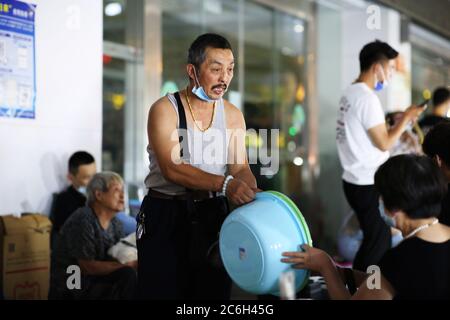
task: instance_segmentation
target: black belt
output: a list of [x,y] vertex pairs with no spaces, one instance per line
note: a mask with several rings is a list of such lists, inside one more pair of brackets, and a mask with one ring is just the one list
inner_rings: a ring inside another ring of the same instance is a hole
[[214,198],[219,196],[219,193],[217,192],[198,190],[190,191],[184,194],[178,195],[170,195],[163,193],[157,191],[149,188],[148,195],[155,198],[170,200],[189,200],[200,201],[209,199]]

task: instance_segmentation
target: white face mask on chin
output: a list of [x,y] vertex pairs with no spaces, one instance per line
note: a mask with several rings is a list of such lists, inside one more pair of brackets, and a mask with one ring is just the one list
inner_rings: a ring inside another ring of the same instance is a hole
[[77,191],[82,194],[86,196],[87,192],[87,191],[85,186],[81,186],[77,188]]
[[[204,89],[200,84],[198,80],[195,67],[194,68],[194,77],[195,85],[192,89],[192,93],[198,97],[199,99],[207,102],[211,102],[211,103],[216,101],[218,100],[212,99],[208,96],[204,90]],[[198,83],[198,87],[197,85]]]

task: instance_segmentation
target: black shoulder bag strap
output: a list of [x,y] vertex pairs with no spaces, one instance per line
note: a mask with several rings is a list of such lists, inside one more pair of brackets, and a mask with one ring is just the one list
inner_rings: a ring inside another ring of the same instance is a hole
[[187,126],[186,117],[183,105],[180,96],[179,92],[176,92],[174,95],[176,99],[179,118],[179,128],[178,128],[180,148],[180,155],[181,159],[186,161],[189,162],[190,158],[190,154],[189,149],[187,133]]

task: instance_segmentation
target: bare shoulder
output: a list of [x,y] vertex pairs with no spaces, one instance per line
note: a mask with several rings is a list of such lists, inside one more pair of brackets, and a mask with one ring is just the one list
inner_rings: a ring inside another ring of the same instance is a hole
[[227,100],[223,100],[223,102],[225,107],[225,111],[227,114],[227,118],[228,116],[229,115],[235,117],[243,117],[241,110],[240,110],[234,105],[228,101]]
[[235,106],[231,103],[226,100],[223,100],[224,104],[226,119],[227,123],[227,127],[231,129],[234,128],[245,128],[245,122],[244,117],[241,111]]
[[152,118],[152,120],[161,120],[176,121],[177,117],[176,113],[172,105],[167,96],[163,96],[165,97],[162,97],[152,104],[149,111],[149,119]]

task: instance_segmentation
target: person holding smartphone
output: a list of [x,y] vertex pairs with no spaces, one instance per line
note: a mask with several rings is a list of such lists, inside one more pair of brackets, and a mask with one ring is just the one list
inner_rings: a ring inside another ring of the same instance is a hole
[[416,120],[424,109],[417,106],[411,106],[407,108],[397,123],[388,130],[386,126],[384,113],[379,99],[375,92],[382,90],[386,87],[393,73],[398,52],[386,43],[378,40],[365,45],[359,54],[360,68],[360,73],[356,81],[345,90],[339,104],[336,134],[337,147],[340,160],[343,170],[343,188],[347,201],[356,214],[364,235],[363,241],[354,261],[354,268],[365,272],[367,267],[378,263],[382,256],[391,247],[391,236],[389,228],[380,215],[379,209],[379,195],[374,185],[374,174],[378,167],[389,158],[389,150],[398,140],[405,130],[408,124]]

